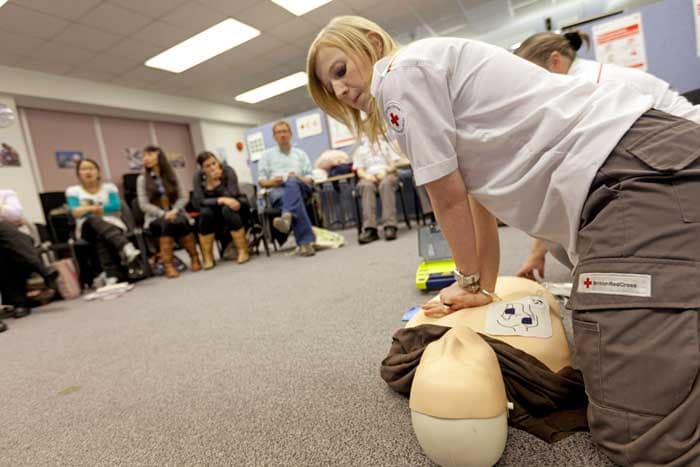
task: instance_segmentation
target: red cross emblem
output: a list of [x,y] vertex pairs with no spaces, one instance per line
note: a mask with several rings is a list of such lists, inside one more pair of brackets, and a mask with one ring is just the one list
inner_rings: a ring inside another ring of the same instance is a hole
[[590,288],[590,287],[592,283],[590,279],[591,278],[586,278],[584,282],[584,284],[587,289]]
[[386,104],[384,114],[386,119],[390,124],[392,129],[395,133],[402,134],[404,133],[406,121],[406,116],[399,103],[395,101],[391,101]]
[[398,126],[399,120],[399,116],[393,113],[390,113],[390,119],[393,126]]

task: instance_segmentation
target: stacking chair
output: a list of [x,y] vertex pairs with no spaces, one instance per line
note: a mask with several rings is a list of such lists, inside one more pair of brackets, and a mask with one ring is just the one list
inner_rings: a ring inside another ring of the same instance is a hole
[[[272,206],[272,202],[269,194],[269,190],[265,189],[261,189],[257,195],[263,199],[262,217],[263,233],[266,238],[268,243],[272,243],[275,251],[285,243],[291,233],[284,234],[273,228],[272,223],[273,219],[281,215],[281,210]],[[312,193],[306,202],[306,209],[312,224],[316,226],[321,225],[319,212],[320,202],[316,188],[312,187]]]

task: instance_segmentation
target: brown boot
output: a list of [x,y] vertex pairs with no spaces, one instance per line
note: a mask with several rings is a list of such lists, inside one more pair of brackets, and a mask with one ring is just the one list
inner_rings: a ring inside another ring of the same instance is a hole
[[211,234],[205,235],[200,234],[199,237],[200,248],[202,252],[203,266],[205,270],[212,269],[215,265],[213,253],[213,246],[215,238],[215,234]]
[[163,264],[164,270],[164,275],[168,278],[175,278],[179,277],[179,273],[173,264],[174,254],[174,240],[172,237],[164,236],[159,237],[160,253],[160,258]]
[[190,257],[191,264],[190,267],[192,272],[197,272],[202,269],[202,265],[200,261],[199,254],[197,249],[195,240],[194,235],[190,233],[189,235],[184,236],[179,239],[181,246],[186,250]]
[[241,228],[241,229],[231,232],[232,237],[238,254],[237,263],[240,264],[247,262],[249,259],[249,249],[248,242],[246,236],[245,228]]

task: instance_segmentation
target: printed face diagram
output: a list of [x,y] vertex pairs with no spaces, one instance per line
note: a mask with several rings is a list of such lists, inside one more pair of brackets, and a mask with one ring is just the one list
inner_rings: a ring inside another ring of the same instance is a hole
[[540,297],[529,296],[519,300],[493,303],[487,311],[485,331],[490,334],[497,335],[513,335],[543,338],[551,337],[552,331],[548,303]]

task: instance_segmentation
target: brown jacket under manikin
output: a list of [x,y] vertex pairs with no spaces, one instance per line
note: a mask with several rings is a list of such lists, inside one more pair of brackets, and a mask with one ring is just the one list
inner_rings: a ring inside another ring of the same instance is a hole
[[[570,367],[566,367],[555,373],[534,357],[499,340],[479,334],[495,351],[503,376],[508,401],[513,403],[514,409],[509,411],[508,421],[511,426],[528,432],[550,443],[560,440],[578,431],[588,431],[588,426],[586,416],[587,398],[581,373]],[[442,337],[451,328],[437,325],[426,324],[410,328],[402,328],[395,332],[388,356],[382,362],[380,374],[392,390],[409,396],[414,375],[423,353],[428,344]]]

